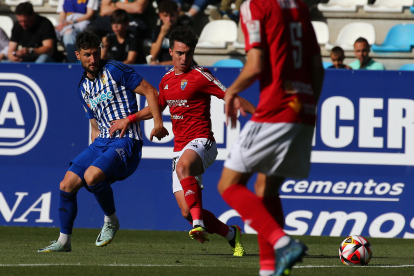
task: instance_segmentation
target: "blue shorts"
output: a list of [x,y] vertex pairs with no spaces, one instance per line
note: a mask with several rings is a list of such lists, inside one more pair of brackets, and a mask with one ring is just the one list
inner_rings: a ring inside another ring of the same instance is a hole
[[130,176],[137,168],[141,159],[142,141],[128,138],[121,138],[123,139],[115,138],[111,139],[107,138],[96,138],[92,144],[74,159],[71,161],[69,170],[78,175],[84,183],[84,176],[85,172],[89,166],[94,166],[100,168],[105,174],[106,179],[112,183],[119,180],[123,180]]

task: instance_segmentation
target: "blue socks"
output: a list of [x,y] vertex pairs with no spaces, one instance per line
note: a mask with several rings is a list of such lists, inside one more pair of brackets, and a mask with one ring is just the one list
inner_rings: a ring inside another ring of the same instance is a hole
[[105,215],[108,216],[113,215],[115,212],[115,205],[114,200],[113,191],[108,181],[103,181],[95,185],[91,186],[88,185],[89,190],[93,193]]
[[61,190],[60,192],[59,209],[60,226],[61,226],[60,232],[66,234],[72,234],[72,230],[75,218],[76,218],[77,214],[77,193],[69,193]]

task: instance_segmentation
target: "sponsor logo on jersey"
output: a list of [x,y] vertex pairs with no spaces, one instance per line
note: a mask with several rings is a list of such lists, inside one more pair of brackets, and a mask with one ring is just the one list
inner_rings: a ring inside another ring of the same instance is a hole
[[112,91],[107,92],[109,93],[103,93],[99,95],[95,98],[94,99],[90,99],[88,103],[87,101],[88,106],[94,108],[100,103],[107,100],[112,100],[114,96]]
[[164,88],[164,89],[168,89],[168,84],[166,84]]
[[174,120],[178,120],[183,119],[183,116],[181,115],[171,115],[171,119]]
[[186,88],[188,81],[187,79],[182,79],[181,82],[181,89],[184,90]]
[[179,99],[181,100],[167,100],[167,103],[170,108],[173,107],[190,107],[187,104],[187,100],[185,100]]

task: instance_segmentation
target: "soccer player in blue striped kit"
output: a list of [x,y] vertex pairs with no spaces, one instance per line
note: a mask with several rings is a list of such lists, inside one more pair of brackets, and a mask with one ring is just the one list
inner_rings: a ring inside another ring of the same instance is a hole
[[[154,120],[154,128],[151,133],[150,137],[156,136],[159,140],[168,135],[168,131],[164,128],[158,102],[158,91],[146,81],[130,67],[120,62],[109,60],[101,60],[100,40],[96,35],[86,32],[78,34],[76,41],[76,55],[85,70],[78,87],[78,93],[92,127],[92,144],[73,160],[60,186],[59,215],[61,228],[59,239],[47,247],[37,251],[40,252],[71,252],[71,237],[73,224],[77,214],[77,192],[83,187],[92,192],[104,213],[104,225],[96,241],[96,246],[104,246],[110,243],[119,228],[119,222],[116,216],[113,192],[110,185],[115,181],[127,179],[137,168],[141,159],[142,135],[136,116],[130,116],[138,111],[136,93],[146,97]],[[111,120],[127,118],[131,121],[127,133],[120,138],[120,130],[111,137],[109,130]]]

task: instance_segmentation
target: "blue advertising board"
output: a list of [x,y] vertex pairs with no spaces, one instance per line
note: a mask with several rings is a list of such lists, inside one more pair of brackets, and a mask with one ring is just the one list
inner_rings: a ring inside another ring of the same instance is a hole
[[[342,236],[351,234],[375,237],[391,237],[414,238],[414,212],[411,206],[411,196],[414,192],[412,181],[414,174],[414,99],[411,86],[414,72],[327,70],[324,87],[318,107],[318,124],[314,135],[311,172],[309,178],[299,180],[287,179],[281,187],[280,193],[286,218],[286,230],[289,234]],[[0,72],[0,225],[59,227],[58,209],[59,185],[72,159],[89,145],[89,124],[77,94],[77,86],[83,71],[80,65],[54,64],[1,64]],[[189,225],[183,218],[172,193],[171,160],[173,148],[173,137],[170,116],[168,109],[163,112],[164,123],[171,134],[161,141],[149,142],[149,135],[153,125],[152,119],[141,123],[144,139],[143,158],[136,172],[128,179],[113,184],[117,213],[123,229],[188,230]],[[230,209],[219,195],[216,188],[223,164],[232,144],[249,118],[240,117],[237,129],[230,129],[225,125],[224,102],[212,97],[212,123],[219,152],[217,160],[204,174],[204,206],[225,222],[242,224],[245,232],[254,233],[253,229],[243,223],[236,212]],[[99,228],[103,225],[103,214],[93,195],[83,189],[78,192],[78,214],[74,227]],[[134,66],[135,70],[156,87],[169,68],[157,66]],[[212,72],[226,86],[230,85],[241,71],[234,68],[213,68]],[[256,83],[241,95],[256,105],[258,100],[258,84]],[[141,108],[146,105],[145,98],[138,96],[138,101]]]

